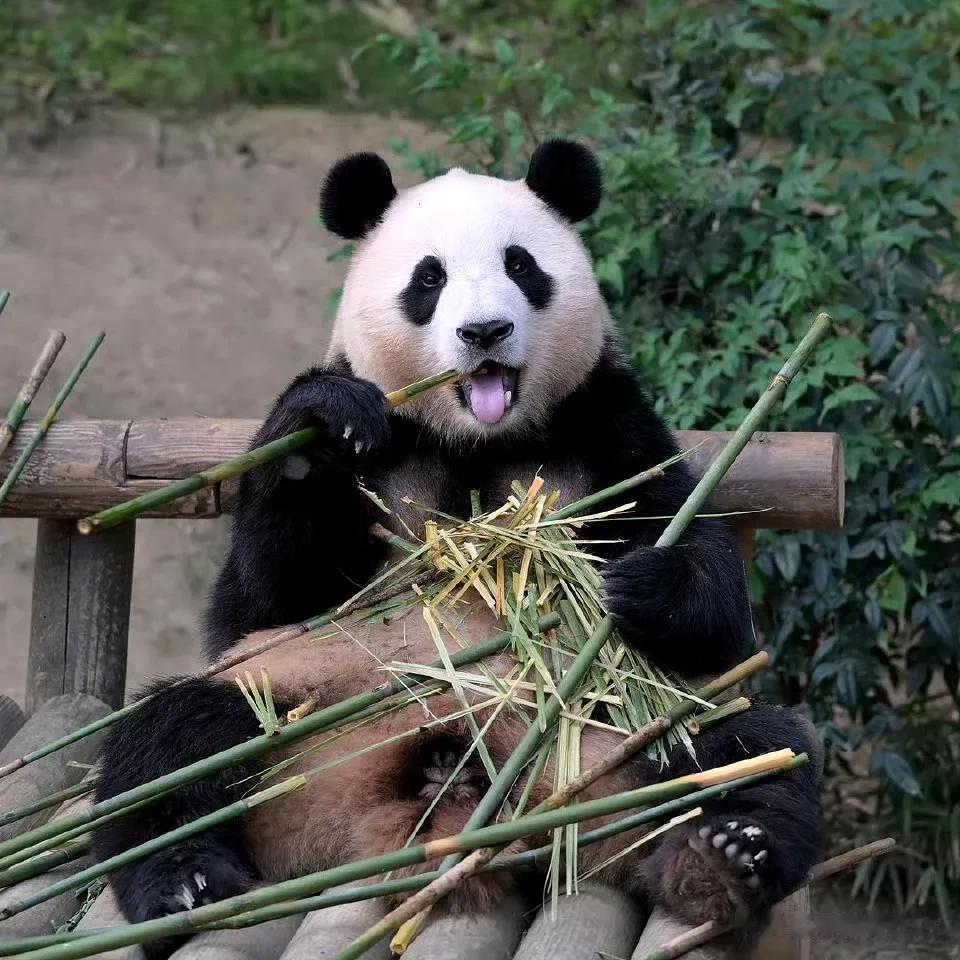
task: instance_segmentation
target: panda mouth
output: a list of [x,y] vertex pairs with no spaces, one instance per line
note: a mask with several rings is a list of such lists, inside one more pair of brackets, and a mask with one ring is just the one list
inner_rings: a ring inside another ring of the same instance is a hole
[[519,370],[492,362],[485,362],[473,372],[464,377],[458,385],[461,401],[468,407],[479,422],[486,424],[496,424],[504,418],[518,399]]

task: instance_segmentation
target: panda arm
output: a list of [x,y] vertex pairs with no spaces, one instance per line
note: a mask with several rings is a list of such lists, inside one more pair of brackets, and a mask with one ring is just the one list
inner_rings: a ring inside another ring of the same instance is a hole
[[[695,484],[684,462],[670,466],[665,476],[632,490],[620,500],[637,502],[629,518],[603,524],[594,536],[621,541],[610,553],[605,578],[609,609],[615,615],[625,639],[664,666],[686,675],[719,671],[742,659],[752,647],[751,615],[743,566],[733,535],[722,521],[695,519],[675,546],[661,549],[654,544]],[[577,455],[589,466],[594,489],[604,488],[663,461],[679,451],[674,438],[642,392],[631,369],[613,348],[608,348],[585,386],[573,396],[575,410],[567,412],[564,436],[578,438],[573,445]]]
[[368,535],[372,516],[369,500],[359,491],[357,478],[391,435],[382,393],[372,384],[334,368],[314,368],[297,377],[278,399],[251,446],[256,447],[307,426],[321,427],[322,439],[297,453],[253,469],[241,481],[229,555],[215,585],[207,613],[207,654],[216,657],[252,630],[286,624],[313,616],[346,599],[368,580],[382,556],[382,547]]

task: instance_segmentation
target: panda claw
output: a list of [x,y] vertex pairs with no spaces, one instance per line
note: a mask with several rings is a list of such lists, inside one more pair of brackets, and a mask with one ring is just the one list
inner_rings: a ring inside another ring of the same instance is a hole
[[356,441],[354,445],[355,454],[359,455],[364,448],[364,444],[360,441]]
[[730,843],[725,849],[725,854],[728,859],[732,860],[736,855],[739,848],[736,843]]
[[724,833],[720,833],[713,837],[712,844],[714,848],[719,850],[727,844],[728,836]]
[[343,439],[348,440],[353,432],[354,428],[353,424],[347,424],[344,429],[343,434]]

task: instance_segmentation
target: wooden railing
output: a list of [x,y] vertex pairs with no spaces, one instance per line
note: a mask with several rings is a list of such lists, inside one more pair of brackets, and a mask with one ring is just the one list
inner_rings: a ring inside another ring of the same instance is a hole
[[[0,511],[0,517],[39,518],[26,701],[28,712],[45,700],[65,692],[88,692],[116,707],[123,702],[136,523],[130,523],[86,537],[77,533],[75,520],[243,453],[260,423],[254,420],[193,418],[189,419],[115,421],[78,420],[55,423]],[[710,505],[712,511],[731,514],[743,550],[748,554],[755,529],[834,529],[843,525],[844,473],[842,445],[834,433],[757,433],[720,485]],[[236,480],[173,501],[148,517],[211,518],[231,513],[236,499]],[[699,475],[729,437],[726,433],[689,431],[676,434],[681,447],[697,447],[688,462]],[[30,423],[22,425],[16,441],[0,461],[2,477],[33,431]]]

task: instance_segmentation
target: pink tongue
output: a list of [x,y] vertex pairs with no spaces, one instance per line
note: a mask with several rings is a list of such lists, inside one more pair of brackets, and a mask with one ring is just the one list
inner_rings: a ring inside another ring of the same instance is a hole
[[470,404],[473,412],[478,421],[489,424],[497,423],[503,417],[506,407],[506,398],[503,386],[502,375],[498,373],[475,374],[469,378],[472,385],[470,393]]

